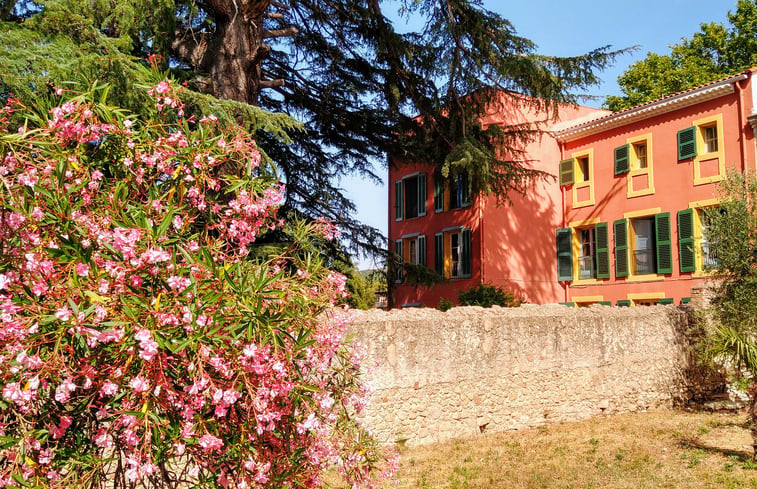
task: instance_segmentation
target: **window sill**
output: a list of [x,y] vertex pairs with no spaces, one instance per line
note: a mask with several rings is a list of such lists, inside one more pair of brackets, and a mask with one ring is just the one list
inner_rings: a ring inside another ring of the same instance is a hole
[[691,272],[691,277],[694,278],[711,278],[716,275],[716,271],[714,270],[696,270],[698,271]]
[[649,282],[664,281],[666,276],[654,273],[656,274],[633,275],[629,275],[625,281],[626,283],[633,282]]
[[592,278],[594,279],[578,279],[574,280],[571,282],[571,286],[580,286],[599,285],[604,283],[604,280],[600,279]]

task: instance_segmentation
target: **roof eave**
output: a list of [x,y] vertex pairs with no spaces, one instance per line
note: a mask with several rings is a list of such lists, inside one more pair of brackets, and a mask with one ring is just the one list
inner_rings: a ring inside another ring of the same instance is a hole
[[748,73],[742,73],[699,88],[694,89],[626,110],[601,118],[554,132],[554,137],[561,142],[566,142],[605,131],[617,127],[656,116],[730,94],[735,92],[734,83],[749,78]]

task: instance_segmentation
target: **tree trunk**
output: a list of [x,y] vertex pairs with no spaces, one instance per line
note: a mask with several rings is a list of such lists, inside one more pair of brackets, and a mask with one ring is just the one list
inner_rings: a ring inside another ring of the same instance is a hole
[[208,2],[213,11],[216,24],[215,32],[209,41],[200,68],[209,74],[211,82],[210,91],[216,98],[233,100],[257,106],[262,82],[261,61],[268,55],[270,48],[264,41],[263,19],[265,11],[269,8],[270,0],[237,0],[230,2],[223,1]]

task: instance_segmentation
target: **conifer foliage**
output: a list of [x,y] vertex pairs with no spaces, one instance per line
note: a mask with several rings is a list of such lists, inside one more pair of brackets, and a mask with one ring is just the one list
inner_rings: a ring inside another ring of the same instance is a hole
[[[263,129],[256,137],[262,149],[276,162],[287,185],[284,212],[294,211],[309,218],[325,215],[347,229],[349,242],[377,245],[378,233],[362,227],[350,217],[354,208],[338,184],[342,175],[357,174],[379,181],[376,163],[390,155],[398,159],[435,162],[443,175],[467,170],[472,191],[492,192],[505,199],[509,191],[523,191],[535,174],[523,160],[523,144],[540,133],[538,126],[482,127],[478,119],[504,89],[517,104],[554,110],[559,102],[575,101],[575,93],[597,81],[596,73],[616,55],[607,48],[565,59],[540,55],[531,41],[519,36],[508,20],[483,8],[479,0],[403,0],[395,3],[376,0],[192,0],[142,0],[136,1],[47,0],[43,11],[0,36],[14,51],[0,55],[15,58],[14,77],[26,78],[26,85],[5,82],[10,91],[27,90],[30,75],[39,79],[83,72],[92,77],[117,81],[122,99],[134,96],[120,72],[137,73],[126,58],[159,54],[196,95],[186,97],[191,103],[205,93],[225,102],[226,114],[254,130]],[[265,129],[264,118],[244,107],[252,106],[292,116],[304,130],[288,132],[292,143],[284,144]],[[400,33],[386,15],[389,8],[419,20],[421,27],[417,32]],[[55,42],[66,44],[73,56],[25,56],[27,52]],[[18,42],[21,35],[38,36],[33,43]]]

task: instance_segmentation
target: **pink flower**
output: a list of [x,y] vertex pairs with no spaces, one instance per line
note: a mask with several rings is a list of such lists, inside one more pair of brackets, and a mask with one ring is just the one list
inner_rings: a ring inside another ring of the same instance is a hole
[[155,92],[159,94],[163,94],[168,92],[170,87],[167,81],[161,81],[155,88]]
[[118,391],[118,386],[114,383],[109,380],[106,380],[101,387],[99,392],[104,396],[111,396],[115,395]]
[[129,385],[134,391],[137,395],[138,394],[148,391],[150,388],[150,383],[140,376],[136,376],[130,380]]
[[59,320],[64,321],[64,322],[69,320],[70,319],[72,314],[70,309],[66,306],[63,306],[57,310],[55,314],[55,315]]
[[87,277],[89,273],[89,266],[83,263],[78,263],[75,267],[75,271],[78,276],[83,277]]
[[70,378],[67,378],[56,388],[54,397],[57,402],[63,403],[67,402],[70,398],[71,393],[75,391],[76,385],[72,382]]
[[191,283],[190,279],[176,276],[172,276],[167,279],[168,284],[171,289],[176,290],[180,292],[187,288]]
[[211,451],[218,450],[224,446],[223,442],[221,439],[209,434],[206,434],[199,439],[199,443],[202,448],[206,451]]

